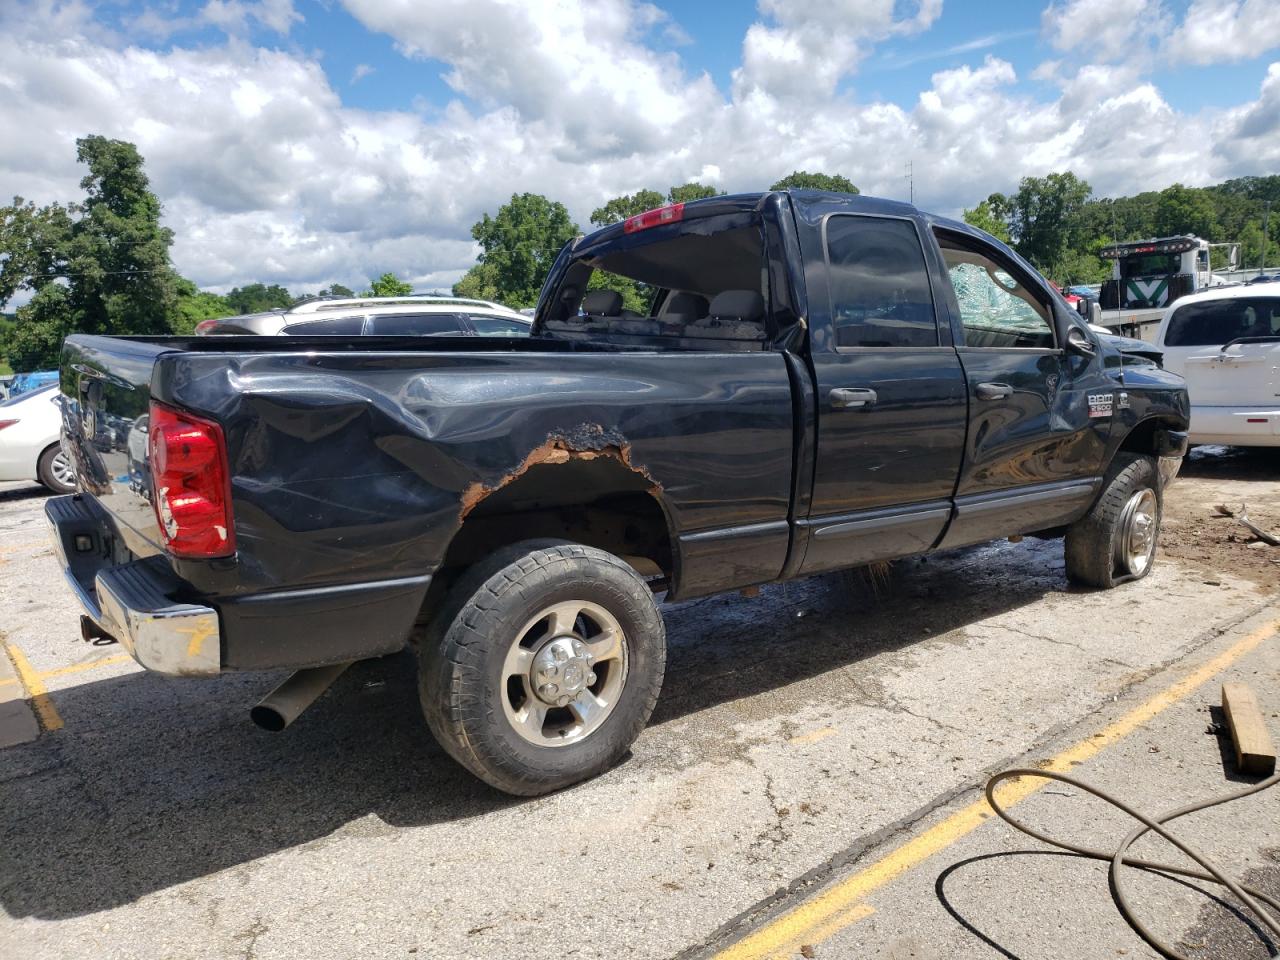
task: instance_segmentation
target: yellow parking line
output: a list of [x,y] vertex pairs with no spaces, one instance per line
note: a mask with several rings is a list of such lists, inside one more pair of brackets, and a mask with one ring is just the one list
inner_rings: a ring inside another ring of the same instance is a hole
[[[794,956],[799,944],[817,945],[867,915],[860,901],[918,864],[965,837],[993,815],[984,798],[970,804],[900,846],[879,861],[845,879],[789,911],[717,954],[714,960],[760,960],[782,956]],[[1280,626],[1279,622],[1257,629],[1168,688],[1155,695],[1101,731],[1063,751],[1041,766],[1049,771],[1064,772],[1096,755],[1103,749],[1125,737],[1179,701],[1276,633]],[[1029,779],[1007,781],[996,790],[996,798],[1006,810],[1041,790],[1049,781]]]
[[43,730],[52,732],[62,728],[64,722],[49,696],[40,674],[33,668],[23,652],[14,644],[10,642],[5,644],[6,650],[31,705]]
[[[132,657],[126,654],[120,654],[86,661],[46,671],[39,672],[35,674],[40,680],[44,680],[124,663],[132,662]],[[0,678],[0,687],[20,683],[19,678]]]
[[127,654],[119,654],[86,661],[41,672],[38,676],[43,680],[63,676],[119,664],[132,662],[132,657]]

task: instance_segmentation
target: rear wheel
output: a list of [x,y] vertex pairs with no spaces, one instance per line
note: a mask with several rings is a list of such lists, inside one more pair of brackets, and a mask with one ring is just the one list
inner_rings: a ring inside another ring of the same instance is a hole
[[603,772],[623,757],[648,720],[660,691],[665,663],[665,635],[662,620],[647,584],[628,564],[602,550],[556,541],[529,541],[501,550],[469,571],[453,588],[420,648],[420,697],[429,727],[447,752],[475,775],[500,790],[517,795],[535,795],[558,789]]
[[1154,459],[1148,456],[1122,452],[1117,455],[1105,481],[1102,493],[1087,515],[1068,528],[1065,541],[1066,573],[1071,581],[1087,586],[1107,588],[1146,576],[1152,567],[1157,547],[1162,513],[1162,501],[1158,472]]
[[67,494],[75,492],[75,473],[71,461],[57,443],[43,450],[37,462],[37,475],[39,482],[55,493],[60,494]]

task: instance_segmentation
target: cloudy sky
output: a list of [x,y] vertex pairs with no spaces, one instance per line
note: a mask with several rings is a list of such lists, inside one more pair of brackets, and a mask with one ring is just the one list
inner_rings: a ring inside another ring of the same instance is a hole
[[731,191],[762,189],[794,168],[843,173],[868,193],[906,199],[910,161],[918,205],[950,215],[1024,176],[1071,168],[1103,196],[1280,171],[1280,0],[933,0],[194,0],[0,0],[0,198],[15,194],[44,203],[78,196],[74,138],[94,132],[137,143],[176,237],[176,267],[203,287],[221,290],[253,281],[281,282],[297,292],[337,281],[353,286],[390,269],[424,290],[450,285],[475,260],[469,225],[519,191],[537,191],[564,202],[580,224],[610,196],[697,179]]

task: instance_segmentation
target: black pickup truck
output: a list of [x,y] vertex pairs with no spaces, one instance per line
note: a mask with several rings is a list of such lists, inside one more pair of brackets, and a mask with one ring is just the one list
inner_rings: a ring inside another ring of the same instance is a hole
[[[721,197],[650,211],[568,244],[545,282],[530,338],[226,337],[69,337],[61,363],[65,445],[74,454],[81,493],[49,501],[47,515],[90,634],[115,636],[145,668],[181,675],[288,668],[299,671],[257,710],[264,725],[284,726],[349,662],[391,653],[417,641],[423,711],[440,744],[480,778],[509,793],[537,794],[584,779],[616,763],[643,728],[662,686],[666,641],[658,603],[1019,535],[1065,538],[1067,577],[1099,589],[1145,576],[1153,562],[1165,485],[1187,447],[1188,393],[1146,345],[1096,334],[1023,259],[985,233],[904,204],[865,197],[795,191]],[[632,282],[649,300],[647,313],[624,310],[619,285]]]

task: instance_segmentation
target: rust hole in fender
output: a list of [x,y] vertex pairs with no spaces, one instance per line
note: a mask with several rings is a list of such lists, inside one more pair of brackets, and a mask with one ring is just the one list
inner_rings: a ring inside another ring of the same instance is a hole
[[488,497],[519,479],[535,466],[563,464],[572,461],[586,462],[604,458],[616,460],[629,470],[648,481],[650,493],[656,495],[661,492],[661,486],[644,467],[633,463],[631,444],[594,424],[584,424],[568,432],[553,434],[527,454],[516,468],[503,476],[497,483],[487,484],[477,481],[471,483],[462,491],[459,520],[463,520]]

